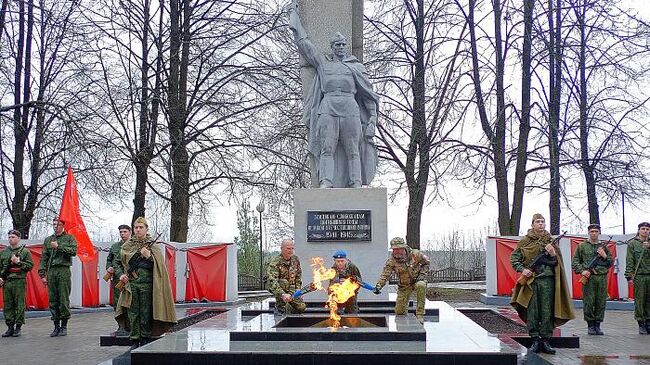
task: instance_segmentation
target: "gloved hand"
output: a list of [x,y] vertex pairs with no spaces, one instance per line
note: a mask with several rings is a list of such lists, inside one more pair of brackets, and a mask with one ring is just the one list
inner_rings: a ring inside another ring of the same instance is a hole
[[381,293],[381,289],[378,287],[376,285],[373,291],[374,294],[379,295]]

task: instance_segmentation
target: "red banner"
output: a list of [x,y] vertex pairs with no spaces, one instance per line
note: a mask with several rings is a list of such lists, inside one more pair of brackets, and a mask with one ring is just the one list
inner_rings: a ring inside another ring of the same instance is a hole
[[510,263],[510,257],[517,245],[518,240],[500,238],[496,238],[496,243],[497,278],[497,295],[511,295],[517,279],[520,274],[513,269]]
[[227,250],[225,245],[220,246],[211,246],[192,248],[187,251],[187,262],[189,269],[189,275],[186,286],[186,295],[185,299],[189,301],[194,300],[225,301],[227,258]]
[[68,166],[68,172],[60,210],[59,219],[65,223],[65,231],[74,236],[77,242],[77,255],[82,262],[94,261],[96,253],[89,237],[79,210],[79,200],[77,188],[73,173],[72,168]]
[[[607,275],[608,289],[608,295],[609,299],[619,299],[619,293],[617,280],[617,276],[614,272],[614,268],[612,264]],[[579,281],[580,275],[572,271],[572,281],[573,299],[582,299],[583,295],[582,289],[582,285]],[[571,258],[573,258],[578,245],[586,239],[574,237],[570,239],[571,254]],[[616,258],[616,247],[615,243],[609,243],[607,246],[614,261]]]
[[176,256],[176,250],[173,246],[165,245],[165,263],[168,273],[172,290],[172,294],[174,298],[174,301],[176,301],[176,270],[175,266]]
[[82,262],[82,306],[87,307],[99,307],[99,280],[97,271],[99,266],[97,250],[98,249],[94,248],[95,253],[92,260],[84,262]]

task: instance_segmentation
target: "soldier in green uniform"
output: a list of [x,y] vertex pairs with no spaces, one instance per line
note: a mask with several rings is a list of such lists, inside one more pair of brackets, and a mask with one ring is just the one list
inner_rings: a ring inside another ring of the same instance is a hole
[[[111,247],[107,256],[106,267],[107,272],[112,275],[111,284],[113,301],[112,302],[113,309],[116,309],[120,294],[120,290],[115,287],[119,281],[119,279],[124,272],[120,259],[120,251],[124,243],[128,241],[131,236],[131,227],[128,225],[120,225],[118,228],[120,237],[120,241],[114,243]],[[128,336],[128,325],[126,329],[121,327],[118,321],[118,328],[114,335],[119,336]]]
[[269,285],[269,290],[275,297],[275,307],[276,313],[284,314],[297,313],[303,313],[307,307],[302,298],[292,298],[292,294],[301,288],[302,284],[302,272],[299,258],[294,254],[295,246],[293,239],[284,239],[281,244],[281,253],[272,259],[267,268],[267,274]]
[[0,285],[3,289],[4,307],[3,313],[8,329],[1,337],[19,337],[21,334],[21,328],[25,321],[25,313],[26,275],[33,267],[32,257],[30,251],[24,246],[19,246],[20,239],[21,235],[19,231],[11,229],[8,233],[9,246],[4,249],[0,254]]
[[[347,257],[347,253],[343,250],[338,250],[333,254],[334,264],[332,267],[337,272],[334,278],[330,280],[329,284],[330,286],[335,283],[340,283],[349,278],[357,282],[361,281],[361,275],[358,267],[351,262]],[[339,305],[339,311],[341,310],[345,313],[349,314],[358,313],[359,309],[357,301],[357,295],[356,294],[350,298],[344,303]]]
[[[534,214],[532,221],[532,227],[528,232],[518,243],[510,258],[513,269],[523,275],[533,279],[524,285],[517,283],[514,289],[511,304],[517,311],[520,317],[527,325],[529,334],[533,341],[529,351],[536,352],[541,351],[548,354],[553,354],[557,351],[551,347],[549,342],[554,326],[558,326],[575,317],[568,292],[568,287],[562,264],[560,249],[552,244],[552,237],[545,229],[545,218],[540,214]],[[545,254],[543,263],[536,268],[534,272],[529,268],[530,263],[541,253]]]
[[65,222],[55,217],[53,221],[54,234],[45,239],[40,263],[38,272],[44,284],[48,286],[49,306],[52,321],[54,322],[54,329],[49,337],[63,336],[67,336],[67,326],[70,315],[70,305],[69,298],[71,290],[71,273],[72,257],[77,255],[77,242],[73,236],[65,232]]
[[634,315],[639,327],[639,333],[644,335],[650,333],[650,245],[649,241],[650,229],[650,223],[643,222],[638,225],[638,231],[637,236],[628,241],[625,276],[629,284],[634,284],[634,290],[635,310]]
[[416,315],[420,321],[423,321],[423,317],[425,313],[425,306],[427,282],[426,277],[429,270],[430,260],[418,250],[412,249],[406,244],[403,238],[399,237],[395,237],[390,242],[392,253],[386,262],[381,275],[375,286],[375,293],[379,294],[381,290],[388,280],[392,272],[395,272],[398,278],[398,292],[395,309],[395,313],[399,315],[403,315],[407,313],[408,302],[412,293],[415,292],[417,301],[416,306]]
[[132,349],[150,342],[152,336],[159,336],[176,322],[175,306],[168,274],[160,244],[153,242],[152,237],[148,235],[148,223],[144,217],[139,217],[134,221],[133,228],[134,235],[123,245],[120,251],[121,266],[125,269],[119,278],[125,285],[122,290],[115,313],[116,318],[122,327],[126,327],[125,323],[128,317],[130,329],[130,338],[133,342]]
[[599,242],[600,228],[599,224],[590,224],[588,227],[589,238],[577,246],[572,262],[572,268],[575,273],[583,276],[584,280],[588,280],[583,286],[584,319],[588,324],[588,329],[587,333],[590,335],[603,335],[600,325],[604,318],[605,309],[607,297],[607,275],[612,263],[612,256],[606,245]]

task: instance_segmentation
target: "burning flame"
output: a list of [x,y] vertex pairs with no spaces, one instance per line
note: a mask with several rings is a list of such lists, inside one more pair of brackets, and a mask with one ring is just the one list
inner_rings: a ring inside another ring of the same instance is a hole
[[359,285],[357,282],[347,278],[343,282],[330,285],[328,290],[329,292],[328,301],[326,307],[330,307],[330,318],[332,321],[332,327],[336,328],[340,327],[340,321],[341,317],[337,314],[338,304],[344,303],[349,299],[355,295]]
[[321,282],[325,280],[329,280],[333,279],[336,275],[336,270],[332,268],[327,269],[324,265],[323,259],[319,257],[313,257],[311,265],[313,269],[313,283],[317,291],[318,290],[322,290],[324,289]]
[[[341,317],[337,314],[338,305],[344,303],[349,299],[356,294],[356,292],[360,285],[356,282],[348,278],[343,281],[344,282],[331,284],[328,289],[328,300],[325,306],[330,309],[330,318],[332,321],[332,328],[340,328],[340,321]],[[325,280],[330,280],[336,277],[336,270],[333,268],[325,268],[323,259],[319,257],[314,257],[311,264],[313,271],[313,279],[312,283],[316,291],[324,289],[321,282]]]

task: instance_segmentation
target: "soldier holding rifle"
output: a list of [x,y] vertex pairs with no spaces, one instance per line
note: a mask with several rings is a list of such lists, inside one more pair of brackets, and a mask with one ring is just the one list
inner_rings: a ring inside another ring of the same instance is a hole
[[45,239],[40,263],[38,272],[44,284],[48,286],[49,303],[49,307],[54,328],[49,337],[63,336],[67,336],[67,326],[70,315],[70,305],[69,298],[71,290],[71,274],[70,267],[72,264],[72,257],[76,256],[77,248],[77,242],[73,236],[65,232],[65,222],[57,218],[53,218],[53,224],[54,234]]
[[[532,221],[532,227],[528,232],[518,243],[510,258],[513,269],[528,279],[517,282],[511,299],[511,304],[517,311],[520,317],[527,325],[529,334],[533,341],[529,351],[535,352],[555,353],[549,342],[554,326],[558,326],[575,317],[570,299],[566,278],[564,274],[559,246],[554,243],[551,236],[545,229],[545,218],[540,214],[534,214]],[[534,261],[544,261],[531,269],[530,264]],[[549,256],[544,260],[538,259],[540,254]]]
[[634,291],[635,309],[634,316],[638,323],[639,333],[645,335],[650,333],[650,247],[649,239],[650,233],[650,223],[643,222],[638,225],[638,231],[637,236],[628,241],[627,252],[625,276],[629,283],[634,285]]
[[2,337],[19,337],[21,334],[21,328],[25,321],[25,313],[26,275],[33,267],[32,257],[30,251],[23,246],[19,245],[21,235],[19,231],[11,229],[8,233],[9,246],[4,249],[0,254],[0,286],[2,286],[3,292],[4,307],[3,312],[8,331],[2,334]]
[[116,318],[121,327],[125,329],[127,318],[130,326],[130,338],[133,342],[132,349],[141,346],[151,341],[152,336],[157,336],[163,333],[176,322],[175,306],[168,274],[164,261],[162,249],[155,239],[148,235],[148,223],[144,217],[139,217],[134,221],[133,230],[134,235],[122,246],[120,253],[121,267],[127,268],[120,276],[121,285],[117,286],[122,290],[115,313]]
[[575,273],[581,275],[580,281],[583,285],[584,320],[588,323],[588,328],[587,333],[590,335],[603,335],[600,325],[604,318],[605,309],[607,297],[607,275],[612,264],[612,257],[606,243],[599,242],[600,228],[599,224],[590,224],[588,227],[589,238],[578,245],[575,252],[572,262],[572,268]]
[[[120,281],[119,279],[124,272],[121,262],[120,252],[123,244],[129,240],[131,236],[131,226],[122,224],[118,228],[120,237],[120,241],[114,243],[110,248],[106,264],[106,274],[103,276],[105,281],[111,280],[112,294],[113,300],[112,305],[114,310],[116,309],[120,294],[120,290],[115,287]],[[118,328],[114,335],[119,336],[128,336],[128,322],[126,328],[122,328],[118,321]]]

